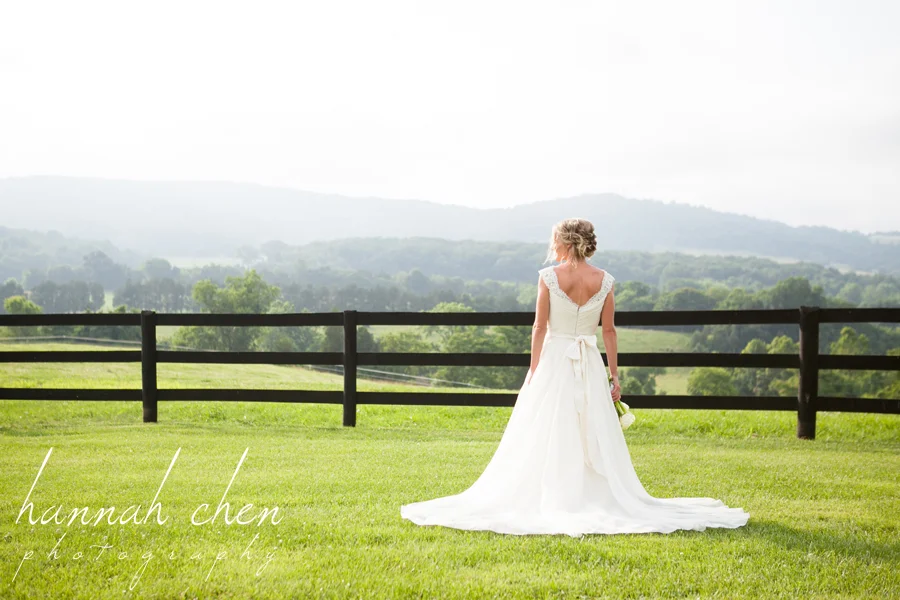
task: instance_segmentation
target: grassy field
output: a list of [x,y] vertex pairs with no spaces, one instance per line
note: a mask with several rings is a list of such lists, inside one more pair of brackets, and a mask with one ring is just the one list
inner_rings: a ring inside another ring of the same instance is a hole
[[[160,363],[158,367],[158,383],[160,388],[219,388],[341,390],[343,386],[343,375],[320,371],[303,366],[265,365],[217,365]],[[0,363],[0,387],[97,388],[141,388],[141,367],[139,363]],[[0,343],[0,350],[70,351],[75,350],[98,351],[121,349],[135,350],[134,346],[100,346],[66,343]],[[412,387],[406,384],[364,379],[360,379],[358,389],[368,391],[421,391],[422,387]],[[429,387],[427,391],[444,392],[459,392],[460,388]],[[465,388],[470,391],[493,392],[507,392],[502,390]]]
[[[690,336],[685,333],[661,330],[651,330],[617,327],[620,347],[626,348],[631,352],[683,352],[690,351]],[[376,339],[382,335],[410,330],[410,326],[372,326],[371,330]],[[158,326],[157,335],[159,340],[170,339],[179,328],[178,326]],[[425,337],[430,341],[436,343],[440,340],[435,333]]]
[[[687,390],[688,378],[693,368],[667,368],[665,374],[656,377],[657,387],[657,393],[663,392],[670,395],[685,395],[689,392]],[[623,376],[627,374],[627,368],[622,369]]]
[[[627,348],[629,352],[685,352],[690,351],[690,335],[686,333],[662,330],[652,330],[617,327],[618,339],[620,348]],[[376,339],[382,335],[389,333],[400,332],[409,330],[410,326],[372,326],[371,330]],[[437,336],[431,336],[430,341],[438,341]]]
[[[341,428],[340,406],[237,403],[160,403],[159,424],[140,423],[140,403],[1,401],[0,406],[0,466],[4,475],[0,487],[0,598],[75,597],[79,598],[494,597],[759,597],[886,598],[900,596],[900,418],[895,416],[819,413],[817,440],[796,440],[794,413],[654,410],[636,411],[638,421],[626,434],[635,467],[648,492],[656,496],[713,496],[751,513],[749,524],[739,529],[614,536],[514,536],[419,527],[399,518],[400,504],[461,492],[477,478],[497,446],[511,409],[479,408],[360,406],[357,428]],[[289,367],[167,365],[159,370],[161,387],[225,387],[340,386],[336,376]],[[36,516],[51,506],[125,509],[140,503],[144,515],[177,451],[179,456],[159,496],[167,523],[86,526],[14,522],[49,448],[51,456],[31,496]],[[138,365],[0,365],[0,386],[113,387],[137,385]],[[233,516],[244,504],[279,509],[280,523],[191,525],[191,514],[203,503],[216,508],[234,475],[227,497]],[[360,389],[401,389],[399,385],[362,381]],[[247,448],[247,456],[236,476],[235,468]],[[56,543],[59,559],[47,558]]]
[[111,291],[104,291],[104,304],[101,310],[112,310],[114,307],[114,299],[115,293]]
[[[661,330],[649,330],[619,327],[618,331],[619,343],[620,348],[626,349],[630,352],[690,352],[690,336],[684,333]],[[657,377],[657,391],[673,395],[687,394],[687,382],[691,369],[670,369],[663,375]],[[410,328],[403,326],[375,326],[371,328],[376,338],[387,333],[403,331]],[[159,327],[158,335],[160,340],[169,339],[179,327],[171,326]],[[433,334],[428,338],[433,342],[438,342],[438,337]],[[627,368],[623,368],[622,374],[627,375]]]
[[[342,389],[342,379],[338,376],[303,368],[284,366],[234,366],[161,364],[158,368],[160,387],[227,387],[289,389],[303,387],[309,389]],[[37,385],[48,387],[140,387],[140,366],[136,364],[40,364],[34,363],[0,364],[0,378],[7,379],[7,387],[29,387]],[[632,352],[673,351],[689,351],[689,337],[682,333],[619,328],[620,346]],[[138,349],[134,344],[116,347],[66,343],[22,343],[4,342],[0,338],[0,350],[85,350]],[[687,393],[687,381],[691,368],[676,368],[657,378],[657,391],[675,395]],[[374,388],[365,388],[373,391],[387,391],[386,383]],[[172,327],[166,335],[171,335],[177,327]],[[627,376],[627,368],[622,368],[622,374]],[[380,326],[375,333],[383,335]],[[400,328],[385,327],[386,331]]]

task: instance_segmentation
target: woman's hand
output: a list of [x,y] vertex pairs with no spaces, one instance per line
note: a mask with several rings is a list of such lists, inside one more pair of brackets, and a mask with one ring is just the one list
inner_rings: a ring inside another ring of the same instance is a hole
[[530,384],[534,371],[537,367],[530,367],[526,375],[525,381],[525,385],[526,385]]
[[612,377],[613,386],[611,392],[612,398],[615,402],[621,399],[621,388],[619,382],[619,378],[617,374]]

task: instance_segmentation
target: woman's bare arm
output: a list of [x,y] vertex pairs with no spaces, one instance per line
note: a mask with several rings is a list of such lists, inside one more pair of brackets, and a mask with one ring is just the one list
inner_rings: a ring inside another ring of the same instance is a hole
[[531,361],[529,371],[526,377],[526,383],[529,382],[538,365],[544,341],[548,328],[549,311],[550,307],[549,290],[542,278],[539,278],[535,315],[532,337],[531,350]]
[[615,303],[613,290],[611,288],[605,300],[601,315],[602,337],[604,344],[609,372],[613,379],[614,386],[612,392],[612,396],[614,400],[618,400],[621,395],[621,391],[619,383],[617,357],[617,334],[614,322]]

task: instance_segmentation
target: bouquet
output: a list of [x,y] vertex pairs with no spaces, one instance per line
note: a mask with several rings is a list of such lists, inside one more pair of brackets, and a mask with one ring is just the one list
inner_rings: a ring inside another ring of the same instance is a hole
[[[633,413],[629,412],[630,408],[628,405],[620,400],[613,400],[614,405],[617,413],[618,414],[621,427],[624,430],[633,424],[636,418]],[[611,374],[608,378],[609,385],[611,390],[613,389],[614,385]]]

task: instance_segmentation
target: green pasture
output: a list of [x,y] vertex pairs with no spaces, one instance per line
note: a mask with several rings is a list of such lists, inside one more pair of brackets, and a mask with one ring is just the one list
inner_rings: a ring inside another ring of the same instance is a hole
[[[461,492],[476,479],[494,452],[511,410],[503,408],[359,406],[358,427],[341,428],[341,406],[213,402],[161,402],[158,424],[142,424],[140,402],[0,401],[0,566],[0,597],[7,598],[684,598],[887,598],[900,596],[900,418],[890,415],[819,413],[816,441],[795,439],[795,413],[710,410],[636,410],[637,423],[625,433],[635,468],[648,491],[658,497],[712,496],[752,514],[745,528],[617,536],[515,536],[416,526],[400,518],[401,504]],[[299,367],[215,365],[160,365],[160,386],[340,389],[338,377]],[[139,380],[139,365],[0,365],[0,387],[133,387]],[[167,523],[74,525],[15,522],[49,449],[53,451],[30,497],[37,517],[52,506],[118,509],[140,504],[144,515],[177,452],[178,457],[158,498]],[[191,524],[191,515],[212,516],[226,489],[232,517],[248,503],[248,516],[277,506],[280,522]],[[411,389],[399,384],[362,380],[359,389]]]

